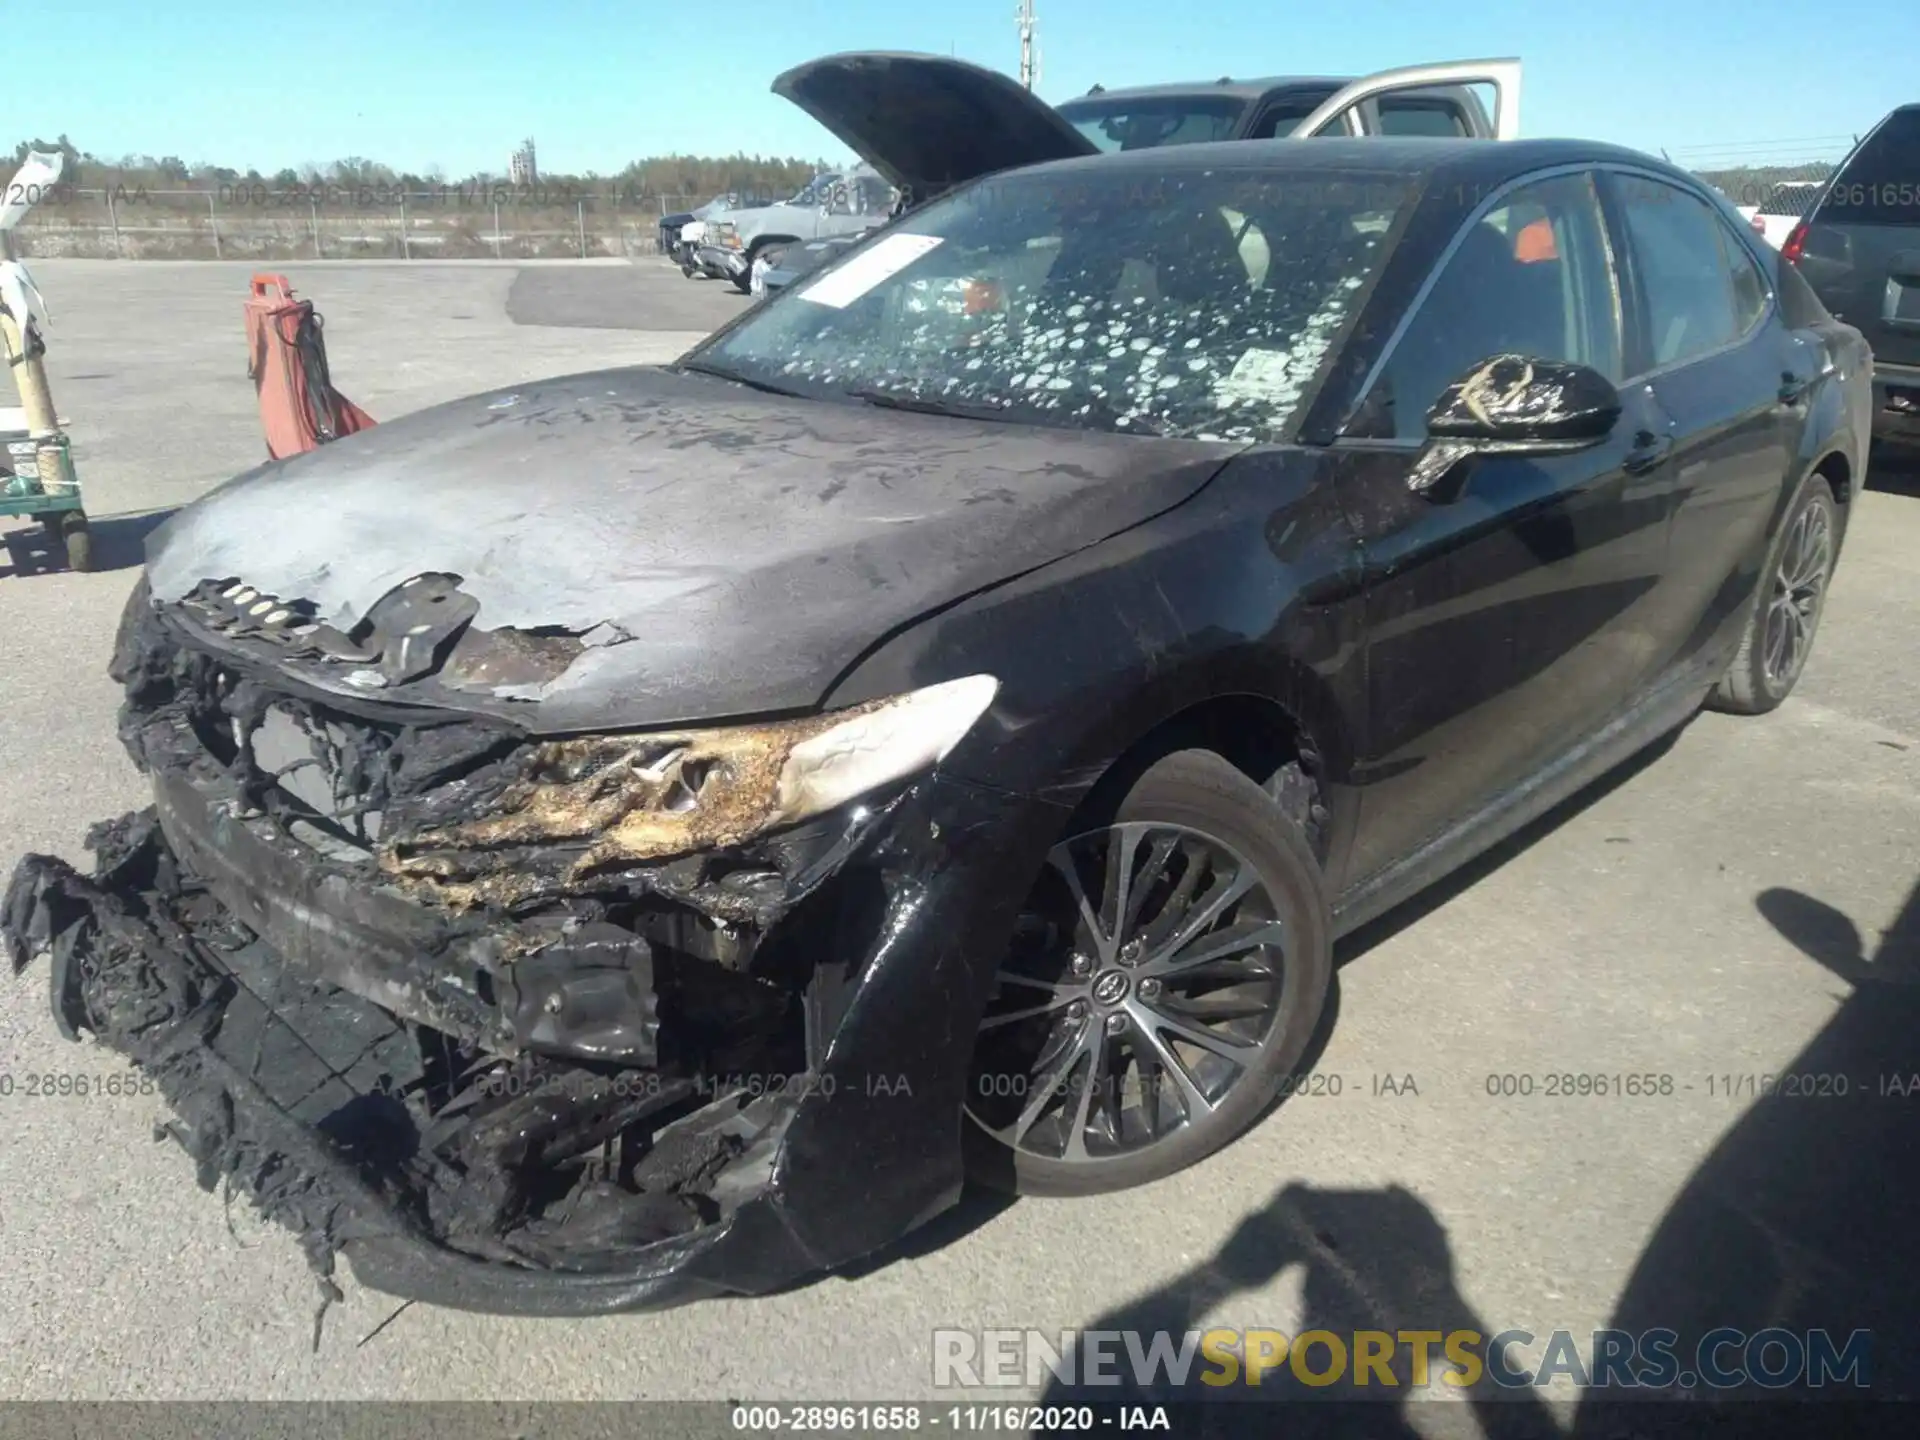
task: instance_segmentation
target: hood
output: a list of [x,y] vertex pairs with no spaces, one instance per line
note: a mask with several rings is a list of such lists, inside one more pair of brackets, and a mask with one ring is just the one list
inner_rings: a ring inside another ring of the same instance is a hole
[[865,52],[830,56],[790,69],[774,80],[773,91],[804,109],[917,204],[957,184],[1007,169],[1097,153],[1096,148],[1051,107],[1004,74],[948,57],[903,53]]
[[216,605],[255,618],[198,627],[213,645],[265,657],[310,684],[364,701],[445,705],[502,716],[540,733],[650,726],[812,708],[871,643],[937,607],[1129,529],[1194,494],[1239,446],[972,421],[772,395],[690,372],[643,366],[534,383],[420,411],[239,477],[182,511],[148,540],[148,580],[156,602],[191,601],[175,613],[201,623]]

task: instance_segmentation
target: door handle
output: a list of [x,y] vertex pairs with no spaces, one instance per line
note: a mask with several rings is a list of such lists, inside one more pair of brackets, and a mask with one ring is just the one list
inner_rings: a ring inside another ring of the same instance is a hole
[[1813,376],[1802,376],[1790,371],[1783,371],[1777,394],[1779,403],[1784,406],[1794,406],[1800,403],[1812,388],[1817,377]]
[[1628,474],[1643,475],[1652,471],[1664,462],[1673,449],[1674,442],[1669,435],[1641,431],[1635,436],[1633,447],[1628,451],[1622,466]]

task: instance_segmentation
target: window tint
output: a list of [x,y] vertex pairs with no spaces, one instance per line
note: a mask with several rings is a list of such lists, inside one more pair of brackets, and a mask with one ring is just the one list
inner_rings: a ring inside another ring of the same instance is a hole
[[1760,320],[1765,311],[1772,286],[1746,247],[1731,231],[1723,219],[1717,230],[1725,262],[1732,276],[1734,295],[1734,318],[1739,333],[1744,334]]
[[1541,181],[1515,191],[1482,218],[1471,223],[1393,350],[1348,433],[1415,440],[1425,436],[1427,412],[1442,389],[1491,356],[1505,353],[1586,364],[1617,381],[1622,377],[1618,294],[1592,179],[1584,174]]
[[1839,224],[1859,223],[1920,225],[1920,106],[1908,106],[1893,112],[1872,132],[1845,163],[1820,208],[1820,219]]
[[1733,279],[1721,241],[1722,221],[1704,201],[1675,187],[1645,177],[1622,175],[1617,177],[1625,224],[1644,298],[1652,366],[1658,367],[1681,362],[1729,344],[1747,329],[1738,319]]
[[1459,105],[1444,100],[1388,95],[1377,101],[1380,134],[1392,136],[1464,137],[1473,134]]

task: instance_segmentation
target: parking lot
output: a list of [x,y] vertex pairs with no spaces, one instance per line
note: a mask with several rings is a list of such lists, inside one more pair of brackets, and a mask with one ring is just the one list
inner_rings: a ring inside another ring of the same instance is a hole
[[[505,1320],[412,1306],[391,1320],[397,1302],[349,1283],[312,1350],[315,1284],[293,1240],[195,1188],[187,1159],[153,1137],[158,1099],[106,1094],[0,1097],[0,1394],[25,1398],[908,1398],[934,1395],[934,1329],[1260,1326],[1553,1332],[1678,1323],[1718,1305],[1731,1323],[1874,1328],[1877,1378],[1920,1373],[1897,1344],[1919,1305],[1902,1289],[1915,1241],[1902,1188],[1919,1176],[1920,1099],[1884,1100],[1882,1078],[1920,1072],[1920,703],[1920,466],[1888,467],[1859,494],[1811,669],[1785,708],[1761,720],[1702,714],[1660,753],[1630,765],[1422,901],[1343,946],[1337,1008],[1315,1071],[1340,1082],[1287,1102],[1241,1142],[1168,1182],[1091,1200],[1000,1203],[977,1196],[871,1264],[776,1295],[589,1322]],[[226,263],[43,262],[33,268],[52,310],[48,366],[94,518],[99,573],[68,574],[20,527],[0,558],[0,865],[31,849],[80,859],[88,825],[143,803],[142,785],[116,740],[106,657],[147,529],[263,453],[240,327],[247,270]],[[537,376],[668,359],[748,302],[650,261],[536,265],[302,264],[290,278],[322,310],[335,383],[376,418]],[[0,985],[0,1074],[113,1072],[118,1060],[58,1038],[38,968]],[[1645,1095],[1547,1094],[1547,1075],[1671,1076]],[[1846,1074],[1849,1093],[1760,1098],[1760,1075]]]

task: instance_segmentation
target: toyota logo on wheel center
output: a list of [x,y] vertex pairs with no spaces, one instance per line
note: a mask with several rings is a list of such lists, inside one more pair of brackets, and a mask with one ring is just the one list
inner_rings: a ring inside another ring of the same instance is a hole
[[1128,978],[1125,973],[1119,970],[1106,970],[1096,980],[1092,988],[1092,993],[1095,1000],[1103,1005],[1115,1005],[1126,996],[1128,989]]

